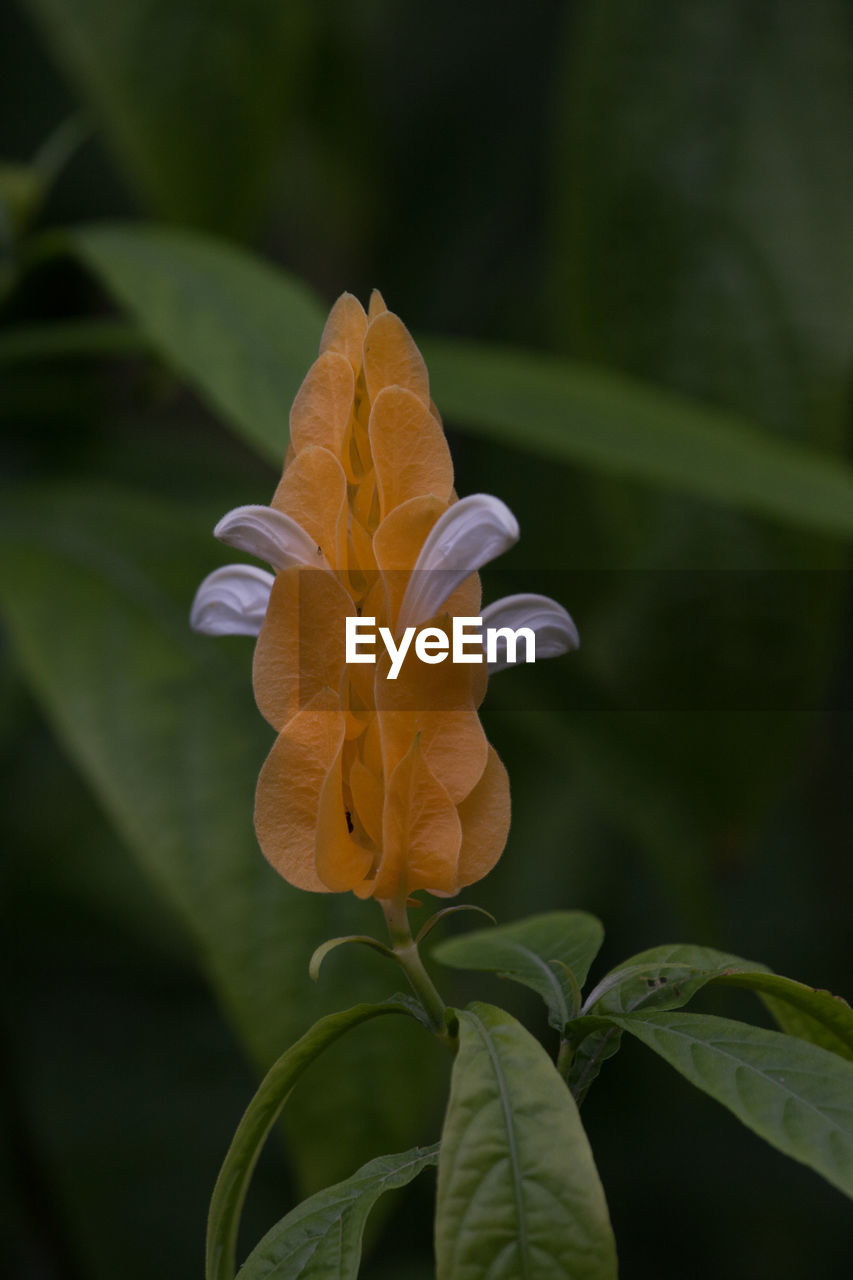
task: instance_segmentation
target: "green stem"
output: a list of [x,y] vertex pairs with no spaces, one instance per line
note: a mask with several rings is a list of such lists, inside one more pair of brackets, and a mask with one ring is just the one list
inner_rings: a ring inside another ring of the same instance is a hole
[[455,1035],[451,1034],[446,1021],[446,1006],[422,962],[416,941],[412,937],[405,900],[382,900],[380,904],[386,918],[394,956],[405,972],[412,988],[420,1001],[429,1019],[435,1034],[455,1052],[457,1042]]
[[568,1084],[569,1073],[574,1057],[574,1050],[568,1039],[562,1038],[560,1044],[556,1064],[558,1071],[563,1078]]

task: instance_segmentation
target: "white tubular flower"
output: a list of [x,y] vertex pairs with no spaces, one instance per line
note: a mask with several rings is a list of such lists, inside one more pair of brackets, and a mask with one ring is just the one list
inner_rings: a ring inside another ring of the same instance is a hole
[[226,514],[215,527],[214,536],[227,544],[264,560],[277,570],[298,567],[317,569],[330,569],[329,564],[321,550],[306,531],[294,519],[273,508],[260,505],[249,505],[236,508]]
[[455,502],[438,520],[428,535],[418,556],[403,598],[397,626],[400,633],[408,626],[418,626],[434,615],[449,596],[467,577],[514,545],[519,539],[519,526],[512,512],[501,500],[487,494],[475,494]]
[[191,610],[190,623],[193,630],[208,635],[258,635],[264,620],[274,579],[273,575],[258,567],[246,565],[229,565],[216,570],[206,577],[197,590]]
[[[536,639],[536,659],[554,657],[579,648],[580,642],[577,629],[570,615],[560,604],[548,597],[530,593],[523,593],[501,598],[482,610],[483,627],[495,629],[508,628],[515,631],[525,626],[534,632]],[[505,639],[499,647],[497,661],[488,663],[490,674],[518,664],[509,661]]]

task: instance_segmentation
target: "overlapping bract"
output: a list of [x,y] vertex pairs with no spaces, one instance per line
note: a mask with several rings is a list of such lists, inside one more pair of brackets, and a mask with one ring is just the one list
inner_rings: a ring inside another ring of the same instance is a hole
[[[265,560],[276,570],[275,578],[250,565],[218,570],[201,585],[193,608],[192,625],[211,634],[258,632],[253,678],[258,708],[279,734],[259,777],[255,813],[257,837],[267,858],[290,883],[310,891],[342,891],[400,901],[418,889],[449,896],[484,876],[498,860],[506,841],[510,812],[507,772],[484,736],[477,711],[488,677],[483,664],[425,665],[410,652],[396,681],[388,680],[389,661],[380,649],[375,666],[345,663],[346,617],[367,616],[394,632],[428,623],[448,631],[452,616],[480,614],[480,585],[476,570],[518,539],[517,525],[508,507],[488,494],[456,500],[451,459],[437,411],[430,401],[427,368],[407,329],[374,292],[368,315],[353,296],[344,294],[329,314],[317,360],[308,372],[290,413],[291,440],[282,477],[269,507],[239,507],[220,521],[216,536]],[[547,632],[549,654],[577,646],[577,633],[564,609],[543,597],[521,596],[508,611],[516,628],[526,620]],[[501,619],[500,602],[490,608]]]

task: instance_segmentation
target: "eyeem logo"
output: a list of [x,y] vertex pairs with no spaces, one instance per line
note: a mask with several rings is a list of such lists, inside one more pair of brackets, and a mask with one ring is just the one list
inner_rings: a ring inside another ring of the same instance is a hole
[[[396,680],[414,638],[414,652],[419,660],[429,665],[442,664],[449,656],[454,663],[482,663],[484,659],[483,639],[485,634],[485,659],[490,664],[498,662],[498,644],[505,644],[507,661],[513,665],[517,660],[518,642],[521,637],[525,644],[525,662],[535,663],[535,633],[532,628],[488,627],[484,629],[481,617],[453,616],[451,637],[439,627],[429,626],[418,629],[413,626],[405,628],[398,645],[390,628],[379,627],[378,635],[391,661],[388,679]],[[346,637],[345,658],[347,663],[376,663],[376,617],[351,617],[346,618]]]

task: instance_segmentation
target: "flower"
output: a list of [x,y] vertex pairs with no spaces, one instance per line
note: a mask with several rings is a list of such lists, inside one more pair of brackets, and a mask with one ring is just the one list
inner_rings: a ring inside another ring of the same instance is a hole
[[[479,569],[516,542],[519,530],[511,511],[498,498],[480,493],[459,500],[454,492],[452,463],[438,413],[430,400],[427,366],[406,328],[374,291],[367,315],[353,295],[344,294],[329,313],[318,356],[298,392],[290,414],[291,439],[282,476],[270,506],[240,506],[223,517],[213,532],[223,541],[270,564],[275,574],[247,564],[219,568],[201,583],[192,608],[191,626],[208,634],[257,634],[252,682],[260,711],[279,734],[258,778],[255,827],[263,853],[287,881],[309,891],[345,891],[399,903],[418,889],[449,897],[491,871],[505,845],[510,819],[509,785],[504,767],[483,733],[478,712],[488,675],[482,662],[427,665],[408,653],[396,680],[389,679],[389,660],[380,651],[375,666],[346,663],[344,641],[347,617],[370,617],[394,635],[426,624],[448,634],[452,617],[480,615]],[[514,595],[491,605],[481,614],[487,625],[534,628],[541,657],[578,647],[577,629],[563,607],[544,596]],[[493,671],[510,664],[506,650],[490,665]]]

